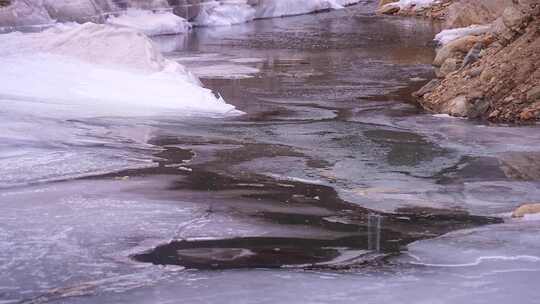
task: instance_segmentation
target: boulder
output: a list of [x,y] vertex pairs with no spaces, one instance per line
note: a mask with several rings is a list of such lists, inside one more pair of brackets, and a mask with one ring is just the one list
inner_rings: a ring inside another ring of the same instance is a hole
[[468,104],[467,99],[465,95],[460,95],[447,102],[443,107],[441,112],[444,113],[454,116],[461,117],[466,117],[468,113]]
[[446,21],[446,27],[450,28],[463,27],[469,26],[475,24],[486,24],[492,22],[502,15],[505,8],[514,5],[513,0],[476,0],[472,1],[468,0],[460,0],[452,4],[448,9]]
[[457,52],[460,56],[457,57],[464,57],[474,45],[478,42],[482,40],[482,37],[478,36],[469,35],[452,41],[448,43],[442,47],[437,51],[436,57],[434,60],[433,65],[437,66],[441,66],[447,59],[452,57],[456,55]]
[[390,3],[398,2],[400,0],[379,0],[379,7],[382,7]]
[[515,29],[519,27],[523,22],[526,16],[525,14],[521,12],[518,8],[514,6],[510,6],[504,10],[502,17],[502,20],[506,27],[510,28],[511,29]]
[[512,217],[523,217],[526,215],[535,214],[539,214],[540,212],[540,203],[528,203],[530,204],[525,204],[519,207],[513,212]]
[[378,14],[394,14],[400,11],[400,6],[396,4],[392,3],[389,3],[379,8],[377,11]]
[[461,67],[462,61],[456,58],[447,58],[438,70],[436,71],[437,77],[442,78],[451,73],[458,70]]

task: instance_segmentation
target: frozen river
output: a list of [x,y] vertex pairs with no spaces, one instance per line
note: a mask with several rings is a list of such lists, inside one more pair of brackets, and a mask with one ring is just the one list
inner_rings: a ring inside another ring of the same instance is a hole
[[41,110],[25,99],[7,103],[0,95],[0,124],[6,131],[0,138],[0,303],[437,303],[536,303],[540,297],[540,218],[510,219],[509,212],[522,203],[540,201],[540,137],[536,126],[491,125],[423,113],[411,104],[410,93],[432,77],[433,38],[438,26],[421,20],[379,17],[372,14],[375,4],[370,2],[339,11],[278,19],[261,20],[238,26],[196,29],[186,35],[154,37],[166,56],[188,67],[208,87],[246,114],[230,117],[137,115],[105,116],[93,113],[72,117],[64,102]]

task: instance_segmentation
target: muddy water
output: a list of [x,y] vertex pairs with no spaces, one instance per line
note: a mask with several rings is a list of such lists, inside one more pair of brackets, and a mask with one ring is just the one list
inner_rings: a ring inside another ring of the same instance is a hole
[[[527,269],[529,278],[538,278],[533,242],[538,227],[498,225],[506,213],[522,202],[540,199],[537,167],[540,142],[536,127],[508,127],[434,116],[412,106],[409,93],[433,77],[431,40],[438,26],[421,20],[378,17],[371,14],[376,4],[369,2],[340,11],[256,22],[225,28],[196,29],[188,35],[155,38],[167,56],[189,67],[204,83],[247,114],[230,118],[160,118],[140,120],[95,120],[78,124],[101,127],[103,136],[118,130],[153,130],[149,143],[162,149],[152,151],[151,166],[73,180],[9,189],[1,193],[0,262],[0,302],[52,303],[347,303],[508,303],[508,299],[527,301],[535,292],[518,272]],[[477,227],[479,235],[464,233],[473,241],[437,237],[452,231]],[[503,264],[473,264],[485,250],[490,257],[503,256]],[[507,244],[503,253],[494,251],[493,244]],[[431,256],[432,264],[420,263],[423,255]],[[533,231],[521,239],[516,232]],[[473,292],[483,297],[468,301]],[[459,260],[455,267],[447,253]],[[508,262],[523,259],[519,265]]]

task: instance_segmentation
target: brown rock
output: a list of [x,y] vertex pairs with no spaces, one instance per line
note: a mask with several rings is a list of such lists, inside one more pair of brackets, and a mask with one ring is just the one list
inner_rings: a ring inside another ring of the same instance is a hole
[[417,97],[421,97],[431,92],[437,88],[437,86],[439,86],[441,82],[437,79],[433,79],[425,85],[419,90],[418,91],[413,93],[413,96],[419,98]]
[[377,12],[379,14],[394,14],[400,11],[400,7],[397,5],[390,3],[391,4],[387,4],[378,9]]
[[460,57],[464,57],[474,45],[478,42],[482,40],[482,36],[474,36],[470,35],[472,36],[467,36],[459,38],[450,42],[439,49],[434,60],[433,65],[437,66],[441,66],[447,59],[453,56],[457,53],[459,53]]
[[379,0],[379,7],[382,7],[387,4],[397,2],[400,0]]
[[505,9],[502,16],[502,20],[506,27],[513,29],[517,28],[523,21],[525,17],[525,13],[524,15],[517,7],[511,6]]
[[453,72],[458,70],[461,66],[461,60],[459,60],[455,58],[449,58],[444,61],[444,62],[440,68],[441,69],[438,69],[436,73],[438,78],[443,78],[447,75]]
[[495,73],[492,69],[486,68],[488,69],[484,69],[480,75],[480,80],[485,83],[489,83],[491,80],[491,79],[495,77]]
[[464,117],[466,117],[468,113],[468,104],[466,96],[462,95],[459,95],[448,102],[445,106],[443,110],[443,112],[449,114],[453,116]]
[[525,204],[519,207],[513,212],[512,217],[522,217],[526,215],[532,214],[536,214],[540,213],[540,203],[528,203],[530,204]]
[[448,9],[446,26],[450,28],[460,27],[464,27],[475,24],[487,24],[494,21],[503,14],[504,9],[510,6],[514,5],[513,0],[461,0],[453,3]]

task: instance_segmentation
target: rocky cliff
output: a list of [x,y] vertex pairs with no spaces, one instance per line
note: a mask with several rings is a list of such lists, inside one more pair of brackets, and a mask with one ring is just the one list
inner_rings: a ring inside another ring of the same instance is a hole
[[379,13],[419,16],[442,20],[445,30],[435,38],[441,44],[433,63],[436,68],[437,79],[433,80],[414,94],[421,106],[429,111],[462,117],[477,118],[502,122],[540,121],[540,23],[539,18],[540,0],[442,0],[438,1],[424,0],[381,0]]
[[[466,35],[450,42],[439,49],[434,63],[438,68],[439,79],[433,80],[415,94],[420,105],[429,111],[463,117],[487,119],[491,121],[512,122],[534,121],[540,119],[540,4],[531,2],[522,5],[514,4],[507,6],[482,35]],[[456,18],[451,21],[465,22],[466,18]],[[494,16],[488,17],[484,20],[492,20]],[[465,15],[473,16],[470,11]],[[468,22],[460,24],[467,26]]]

